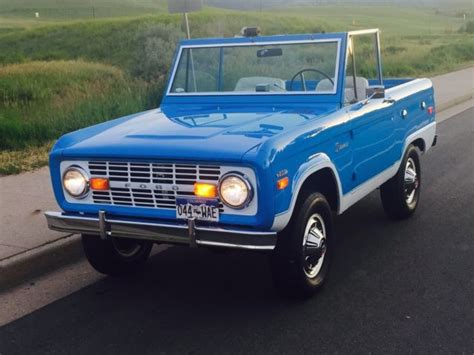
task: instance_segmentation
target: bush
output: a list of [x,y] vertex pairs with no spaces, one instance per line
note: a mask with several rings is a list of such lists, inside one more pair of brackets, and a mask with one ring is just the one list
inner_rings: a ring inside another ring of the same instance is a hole
[[474,59],[474,43],[470,42],[463,44],[453,44],[438,46],[431,49],[428,54],[423,59],[411,65],[419,72],[428,72],[442,69],[447,71],[454,68],[456,64],[473,61]]
[[463,33],[467,33],[472,34],[474,33],[474,21],[472,20],[470,20],[460,28],[459,32]]
[[178,43],[180,39],[184,38],[184,34],[176,24],[159,24],[147,23],[137,32],[136,40],[138,47],[135,54],[134,67],[132,70],[132,74],[145,80],[154,82],[164,80],[167,74],[173,58]]

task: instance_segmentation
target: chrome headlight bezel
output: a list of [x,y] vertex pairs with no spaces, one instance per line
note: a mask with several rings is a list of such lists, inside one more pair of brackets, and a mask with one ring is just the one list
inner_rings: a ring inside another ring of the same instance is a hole
[[[219,180],[218,185],[218,195],[221,202],[226,206],[230,208],[239,210],[248,207],[251,202],[254,196],[254,190],[252,185],[248,177],[242,173],[236,172],[228,172],[222,176]],[[227,179],[232,177],[237,178],[245,184],[247,191],[247,195],[243,202],[239,205],[235,205],[228,203],[224,197],[221,190],[223,182]]]
[[[90,179],[88,175],[85,170],[78,166],[71,166],[66,169],[65,169],[61,179],[63,189],[67,194],[73,198],[78,200],[83,199],[88,195],[90,190],[89,181]],[[83,177],[84,181],[84,187],[81,192],[80,194],[75,194],[70,191],[67,187],[65,183],[66,176],[69,172],[73,171],[78,173]]]

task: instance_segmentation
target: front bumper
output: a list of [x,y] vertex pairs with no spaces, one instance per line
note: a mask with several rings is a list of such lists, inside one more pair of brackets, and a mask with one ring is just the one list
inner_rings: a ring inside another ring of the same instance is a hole
[[96,234],[104,239],[109,237],[142,239],[156,242],[178,244],[187,244],[193,247],[201,245],[206,246],[241,249],[260,250],[274,250],[276,243],[277,232],[268,232],[207,226],[197,226],[193,220],[189,220],[186,224],[163,222],[156,223],[152,221],[107,217],[104,211],[100,211],[97,217],[77,214],[72,214],[57,212],[45,212],[49,229],[63,232],[85,234]]

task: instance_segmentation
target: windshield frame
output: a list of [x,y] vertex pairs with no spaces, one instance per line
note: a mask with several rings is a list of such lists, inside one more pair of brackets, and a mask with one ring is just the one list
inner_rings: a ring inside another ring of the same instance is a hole
[[[186,97],[201,96],[246,96],[261,95],[265,96],[298,95],[334,95],[338,94],[338,87],[340,71],[341,49],[341,38],[335,37],[315,39],[288,40],[268,41],[236,42],[227,42],[207,44],[183,44],[179,46],[178,52],[175,58],[170,78],[167,85],[166,96]],[[254,92],[246,91],[238,92],[234,91],[222,92],[188,92],[180,93],[172,92],[172,88],[181,58],[185,49],[204,48],[237,47],[266,46],[300,44],[314,44],[317,43],[337,43],[335,70],[334,87],[332,91],[295,91],[273,92]]]

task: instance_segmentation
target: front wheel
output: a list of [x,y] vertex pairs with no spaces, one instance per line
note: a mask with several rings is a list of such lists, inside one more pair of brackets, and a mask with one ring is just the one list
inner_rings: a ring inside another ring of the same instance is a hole
[[301,298],[309,297],[321,288],[326,278],[334,249],[333,224],[331,210],[326,198],[321,193],[312,193],[307,196],[299,206],[287,227],[278,236],[277,246],[271,257],[271,264],[274,283],[278,292],[286,296]]
[[394,177],[381,186],[380,192],[383,206],[386,213],[391,219],[405,219],[411,216],[416,210],[420,198],[421,178],[421,168],[418,150],[415,146],[410,145],[407,150],[397,173]]
[[152,249],[153,243],[147,241],[124,238],[111,238],[103,241],[98,235],[89,235],[83,234],[82,239],[83,249],[88,260],[94,269],[101,273],[108,275],[117,276],[134,272],[143,266],[147,259]]

